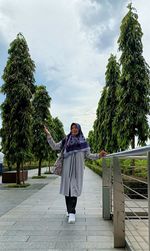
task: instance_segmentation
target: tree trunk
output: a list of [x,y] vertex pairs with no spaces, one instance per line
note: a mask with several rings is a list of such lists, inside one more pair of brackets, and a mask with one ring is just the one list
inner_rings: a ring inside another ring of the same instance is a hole
[[24,185],[24,170],[23,161],[21,165],[22,173],[22,181]]
[[[135,173],[135,159],[132,159],[131,162],[131,167],[132,167],[131,171],[133,171],[131,173],[134,177]],[[131,146],[133,150],[135,147],[135,137],[133,134],[133,137],[131,141]]]
[[131,146],[133,150],[135,147],[135,137],[134,134],[131,141]]
[[17,162],[17,166],[16,179],[16,183],[20,185],[20,162]]
[[40,159],[39,162],[38,175],[39,176],[41,176],[41,167],[42,159]]

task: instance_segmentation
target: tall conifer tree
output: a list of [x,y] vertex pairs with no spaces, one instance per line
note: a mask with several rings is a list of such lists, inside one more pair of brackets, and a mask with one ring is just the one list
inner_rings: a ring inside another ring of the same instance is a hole
[[138,21],[138,16],[131,4],[128,4],[128,12],[123,19],[121,24],[120,31],[120,36],[118,40],[119,48],[121,54],[120,61],[122,70],[121,79],[121,86],[120,99],[118,107],[117,114],[115,121],[115,125],[118,130],[118,137],[119,143],[122,149],[126,149],[130,144],[132,148],[135,148],[135,136],[137,136],[139,145],[144,145],[148,137],[149,128],[147,118],[149,111],[149,67],[145,61],[143,54],[142,35],[143,35],[140,23]]
[[30,154],[31,144],[31,105],[30,101],[34,92],[35,88],[34,84],[35,80],[34,79],[35,65],[33,61],[30,56],[28,47],[25,39],[22,34],[19,33],[14,41],[10,45],[10,47],[8,51],[9,57],[2,77],[4,81],[4,83],[1,90],[6,96],[5,100],[1,107],[2,111],[2,128],[1,132],[2,140],[2,148],[9,166],[11,164],[16,165],[17,171],[17,184],[20,184],[20,167]]
[[105,119],[106,113],[106,105],[107,89],[108,88],[104,87],[101,97],[99,101],[98,106],[96,113],[96,120],[95,120],[93,128],[94,128],[94,138],[93,142],[94,146],[94,151],[99,151],[99,149],[105,149],[106,147],[107,138],[106,137]]
[[33,109],[32,120],[32,126],[33,140],[32,151],[34,155],[39,162],[38,172],[38,176],[41,176],[41,168],[42,160],[46,159],[48,158],[48,154],[49,148],[47,143],[46,145],[46,136],[44,130],[44,125],[48,123],[47,122],[51,115],[50,114],[50,110],[49,112],[51,98],[49,96],[45,86],[37,86],[36,91],[33,97],[32,104]]
[[64,128],[62,122],[58,119],[60,118],[56,117],[52,119],[54,120],[53,121],[54,129],[53,127],[54,133],[54,138],[58,143],[58,141],[63,140],[61,139],[65,137],[65,135]]
[[88,134],[88,139],[87,140],[89,144],[91,151],[92,152],[94,152],[95,147],[94,136],[94,131],[92,130],[90,130]]
[[107,92],[105,103],[105,108],[106,106],[105,113],[105,126],[106,142],[106,146],[105,146],[108,152],[115,152],[119,150],[119,148],[117,138],[117,131],[114,130],[113,126],[113,122],[116,115],[116,112],[118,104],[117,90],[119,87],[120,73],[120,69],[119,65],[116,60],[116,57],[113,55],[111,55],[108,61],[107,68],[105,75]]

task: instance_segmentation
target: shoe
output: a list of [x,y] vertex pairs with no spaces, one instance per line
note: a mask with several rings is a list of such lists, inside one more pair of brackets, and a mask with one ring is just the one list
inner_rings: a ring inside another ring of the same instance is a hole
[[67,211],[66,213],[66,217],[69,217],[69,213]]
[[75,223],[75,214],[71,213],[69,213],[68,223],[70,224]]

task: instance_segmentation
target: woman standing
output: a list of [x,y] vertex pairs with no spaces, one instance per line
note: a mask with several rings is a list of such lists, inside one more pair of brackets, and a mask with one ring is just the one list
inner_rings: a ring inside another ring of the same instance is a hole
[[98,154],[93,154],[90,152],[90,148],[87,142],[86,141],[81,129],[80,125],[76,123],[72,123],[70,129],[70,133],[62,140],[58,143],[55,143],[50,133],[46,127],[44,127],[44,130],[47,135],[47,139],[49,144],[53,150],[59,150],[64,149],[63,154],[64,159],[63,160],[63,167],[61,179],[60,190],[60,194],[63,194],[65,197],[66,205],[67,209],[68,223],[75,223],[75,218],[77,199],[81,194],[82,190],[83,183],[84,163],[84,159],[87,158],[93,160],[99,159],[100,158],[106,155],[106,151],[102,151]]

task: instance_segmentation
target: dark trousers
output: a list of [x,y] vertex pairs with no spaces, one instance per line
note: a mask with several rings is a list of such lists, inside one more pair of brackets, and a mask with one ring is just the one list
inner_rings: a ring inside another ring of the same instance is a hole
[[75,208],[76,208],[77,201],[77,197],[72,197],[71,198],[70,193],[69,191],[69,196],[65,196],[65,198],[67,210],[68,213],[72,213],[75,214],[76,212]]

